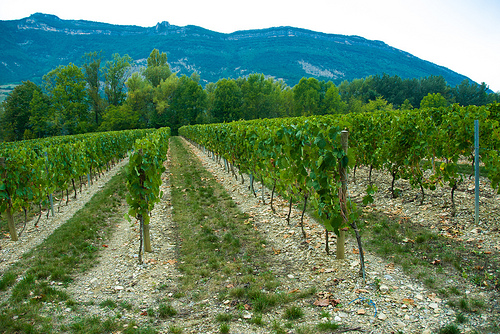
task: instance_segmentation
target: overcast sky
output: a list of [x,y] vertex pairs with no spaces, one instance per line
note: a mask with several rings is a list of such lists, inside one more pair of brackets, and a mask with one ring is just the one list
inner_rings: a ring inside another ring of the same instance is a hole
[[36,12],[58,15],[61,19],[80,19],[118,24],[150,27],[161,21],[180,26],[195,25],[222,33],[229,33],[239,30],[256,29],[280,26],[292,26],[321,32],[348,35],[356,35],[372,40],[381,40],[389,45],[462,74],[479,83],[484,82],[495,92],[500,91],[500,0],[311,0],[293,1],[257,0],[241,2],[236,0],[89,0],[76,2],[65,0],[0,0],[0,20],[10,20],[24,18]]

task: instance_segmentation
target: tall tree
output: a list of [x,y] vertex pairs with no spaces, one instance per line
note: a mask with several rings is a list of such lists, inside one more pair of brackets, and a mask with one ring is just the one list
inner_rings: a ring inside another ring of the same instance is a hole
[[169,65],[167,62],[167,57],[166,53],[160,53],[158,49],[154,49],[149,56],[147,60],[147,67],[144,72],[144,75],[147,81],[149,81],[153,87],[157,87],[161,81],[167,79],[172,73]]
[[196,124],[199,115],[202,114],[206,107],[206,94],[202,87],[197,82],[186,76],[182,76],[179,80],[178,86],[173,95],[170,108],[172,110],[178,115],[178,124],[177,128],[174,124],[169,124],[174,134],[176,133],[179,126]]
[[87,132],[89,128],[90,115],[87,100],[87,94],[85,77],[82,69],[71,63],[66,66],[60,66],[44,76],[46,90],[51,102],[52,114],[55,118],[53,121],[59,135],[68,135]]
[[126,88],[125,84],[127,77],[127,73],[131,66],[132,59],[129,55],[121,56],[118,53],[114,53],[111,61],[107,61],[104,68],[105,84],[105,93],[107,101],[110,105],[118,106],[121,105],[126,98],[125,88]]
[[466,79],[464,79],[461,84],[455,87],[452,92],[455,102],[462,106],[466,106],[473,105],[479,106],[484,105],[488,103],[488,96],[487,92],[489,87],[483,82],[480,86]]
[[242,81],[241,87],[243,100],[244,119],[269,118],[272,113],[272,99],[271,95],[273,90],[273,79],[271,78],[266,79],[264,75],[255,73],[250,75]]
[[25,132],[28,137],[30,137],[29,120],[31,113],[30,104],[33,98],[34,93],[37,92],[41,93],[41,88],[29,80],[20,85],[16,86],[3,103],[4,112],[0,120],[4,141],[13,141],[25,139]]
[[417,101],[421,101],[423,97],[427,96],[430,93],[440,93],[447,101],[451,101],[452,96],[451,95],[451,88],[447,83],[444,77],[431,75],[431,76],[420,79],[420,89],[421,97]]
[[127,104],[122,104],[124,105],[116,106],[112,105],[108,106],[106,113],[103,116],[103,120],[99,128],[99,131],[115,131],[132,129],[141,128],[139,121],[140,115],[136,112]]
[[345,113],[347,109],[346,103],[342,101],[338,88],[332,84],[327,90],[325,94],[324,102],[323,103],[325,112],[329,114],[341,113]]
[[154,90],[150,83],[142,78],[136,71],[127,81],[126,85],[128,89],[128,96],[125,104],[129,106],[131,110],[139,115],[138,127],[143,128],[150,128],[154,126],[151,121],[151,114],[156,112],[154,100]]
[[97,128],[99,124],[99,117],[102,113],[104,109],[104,105],[100,93],[100,70],[102,58],[101,52],[95,52],[90,53],[86,53],[83,58],[84,58],[83,70],[87,86],[89,102],[91,109],[94,114],[94,120]]
[[294,116],[309,116],[318,114],[318,111],[320,107],[320,89],[321,91],[320,82],[315,78],[302,78],[299,82],[293,89],[294,101],[295,109]]
[[178,123],[178,118],[176,112],[170,108],[175,93],[179,86],[180,80],[174,73],[166,79],[161,81],[159,85],[154,90],[154,95],[153,99],[155,106],[154,110],[151,112],[150,117],[151,123],[153,127],[158,128],[166,126],[176,126]]
[[53,125],[54,118],[52,114],[53,110],[50,106],[50,100],[48,96],[41,91],[34,91],[33,98],[30,104],[31,116],[30,114],[29,123],[30,127],[35,137],[39,138],[52,136],[57,134]]
[[213,103],[213,116],[217,122],[228,122],[236,120],[243,119],[242,108],[243,101],[242,98],[242,93],[240,87],[236,84],[235,80],[229,80],[224,78],[218,81],[214,92]]

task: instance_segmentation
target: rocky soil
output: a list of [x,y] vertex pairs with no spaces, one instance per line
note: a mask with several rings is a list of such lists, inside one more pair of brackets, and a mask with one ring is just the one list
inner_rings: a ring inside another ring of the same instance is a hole
[[[364,333],[434,333],[443,326],[455,321],[456,311],[420,282],[410,278],[396,265],[367,252],[365,256],[367,275],[366,283],[358,276],[359,264],[356,240],[350,234],[346,241],[346,260],[336,260],[334,255],[325,255],[324,232],[318,223],[306,215],[307,242],[303,238],[298,225],[301,211],[293,209],[290,225],[285,220],[289,202],[281,198],[275,198],[276,214],[269,207],[270,190],[264,189],[266,206],[260,197],[255,198],[248,190],[248,177],[243,185],[226,172],[223,167],[191,145],[193,152],[203,164],[226,189],[241,210],[251,216],[250,222],[268,239],[267,248],[273,259],[269,269],[279,277],[282,284],[278,289],[292,294],[314,286],[318,292],[314,297],[297,301],[305,313],[298,327],[310,325],[311,329],[319,322],[322,311],[328,311],[331,320],[349,329],[359,328]],[[172,219],[172,205],[170,201],[168,161],[162,188],[165,197],[155,206],[150,223],[153,252],[145,254],[142,265],[138,263],[138,224],[123,219],[103,250],[98,264],[91,270],[78,276],[66,289],[79,304],[73,308],[62,305],[45,305],[43,312],[60,316],[70,322],[84,315],[113,316],[128,322],[135,321],[138,326],[152,325],[167,333],[170,326],[182,327],[185,333],[218,333],[220,324],[215,321],[216,314],[229,312],[238,315],[230,324],[231,333],[269,333],[269,329],[250,324],[247,320],[255,316],[251,310],[236,310],[230,300],[219,300],[217,296],[203,300],[193,300],[183,297],[174,298],[180,273],[176,269],[175,223]],[[398,181],[397,186],[402,189],[402,197],[393,200],[388,194],[388,176],[375,173],[379,190],[374,204],[367,208],[419,222],[444,235],[477,245],[478,250],[491,252],[492,256],[499,256],[500,197],[491,190],[486,180],[481,179],[481,225],[474,225],[473,182],[468,180],[457,191],[457,217],[452,218],[449,213],[449,195],[445,188],[428,194],[423,206],[413,200],[418,192],[414,191],[403,181]],[[39,224],[40,233],[29,229],[15,246],[5,238],[1,240],[0,272],[30,248],[36,245],[68,218],[58,215]],[[461,281],[456,283],[469,297],[483,300],[486,304],[484,312],[467,314],[469,321],[460,328],[466,333],[498,317],[498,293]],[[364,195],[367,172],[361,168],[349,186],[350,195],[355,201]],[[169,303],[179,312],[176,316],[165,320],[147,315],[149,309],[157,309],[159,303]],[[263,323],[284,322],[282,307],[262,316]],[[114,308],[98,306],[108,298],[123,306]],[[335,239],[331,240],[330,249],[335,251]],[[257,181],[255,187],[260,196],[261,186]],[[227,285],[232,285],[229,277]]]

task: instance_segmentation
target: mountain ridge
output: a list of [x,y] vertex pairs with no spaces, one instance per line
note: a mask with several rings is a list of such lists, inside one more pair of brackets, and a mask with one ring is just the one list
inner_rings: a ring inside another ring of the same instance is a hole
[[290,85],[295,85],[303,77],[313,76],[321,80],[331,80],[338,84],[342,81],[379,74],[398,75],[403,78],[417,78],[441,74],[452,87],[466,79],[470,79],[445,67],[421,59],[378,40],[369,40],[362,37],[325,33],[287,26],[237,31],[230,33],[221,33],[192,25],[182,27],[173,25],[166,21],[160,22],[150,28],[131,25],[120,25],[82,20],[64,20],[52,14],[36,13],[19,20],[0,21],[0,85],[28,80],[40,82],[43,75],[59,65],[65,65],[71,62],[78,65],[82,63],[82,56],[87,52],[103,50],[105,60],[110,59],[113,53],[129,54],[139,65],[143,65],[151,50],[155,48],[167,53],[169,63],[174,71],[188,75],[195,71],[199,73],[204,84],[226,77],[235,78],[257,72],[283,80]]

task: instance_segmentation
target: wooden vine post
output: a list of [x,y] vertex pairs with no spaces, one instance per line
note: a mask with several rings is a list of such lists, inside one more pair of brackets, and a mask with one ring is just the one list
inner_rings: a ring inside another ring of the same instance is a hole
[[[15,224],[12,213],[12,201],[9,194],[8,202],[7,200],[7,206],[5,211],[6,213],[9,231],[11,238],[12,241],[18,241],[18,237],[17,232],[15,226]],[[0,167],[5,168],[3,169],[7,170],[6,166],[6,162],[4,157],[0,157]]]
[[[150,229],[149,222],[145,223],[144,218],[142,214],[141,213],[138,217],[140,222],[141,240],[143,240],[144,244],[144,251],[147,252],[152,252],[151,244],[150,239]],[[143,168],[141,168],[140,173],[140,184],[143,189],[145,189],[144,184],[146,177],[145,172]],[[144,154],[142,149],[141,148],[138,152],[139,156],[143,156]],[[141,259],[140,262],[142,262]],[[147,202],[147,197],[146,200]]]
[[[347,166],[344,167],[341,162],[339,165],[339,171],[341,179],[341,188],[339,194],[340,203],[342,215],[343,223],[344,226],[348,224],[348,219],[346,214],[347,210],[346,203],[345,199],[347,198]],[[341,228],[337,239],[336,256],[337,259],[345,259],[345,229]],[[347,156],[348,146],[348,131],[344,129],[341,133],[341,143],[343,151]]]

